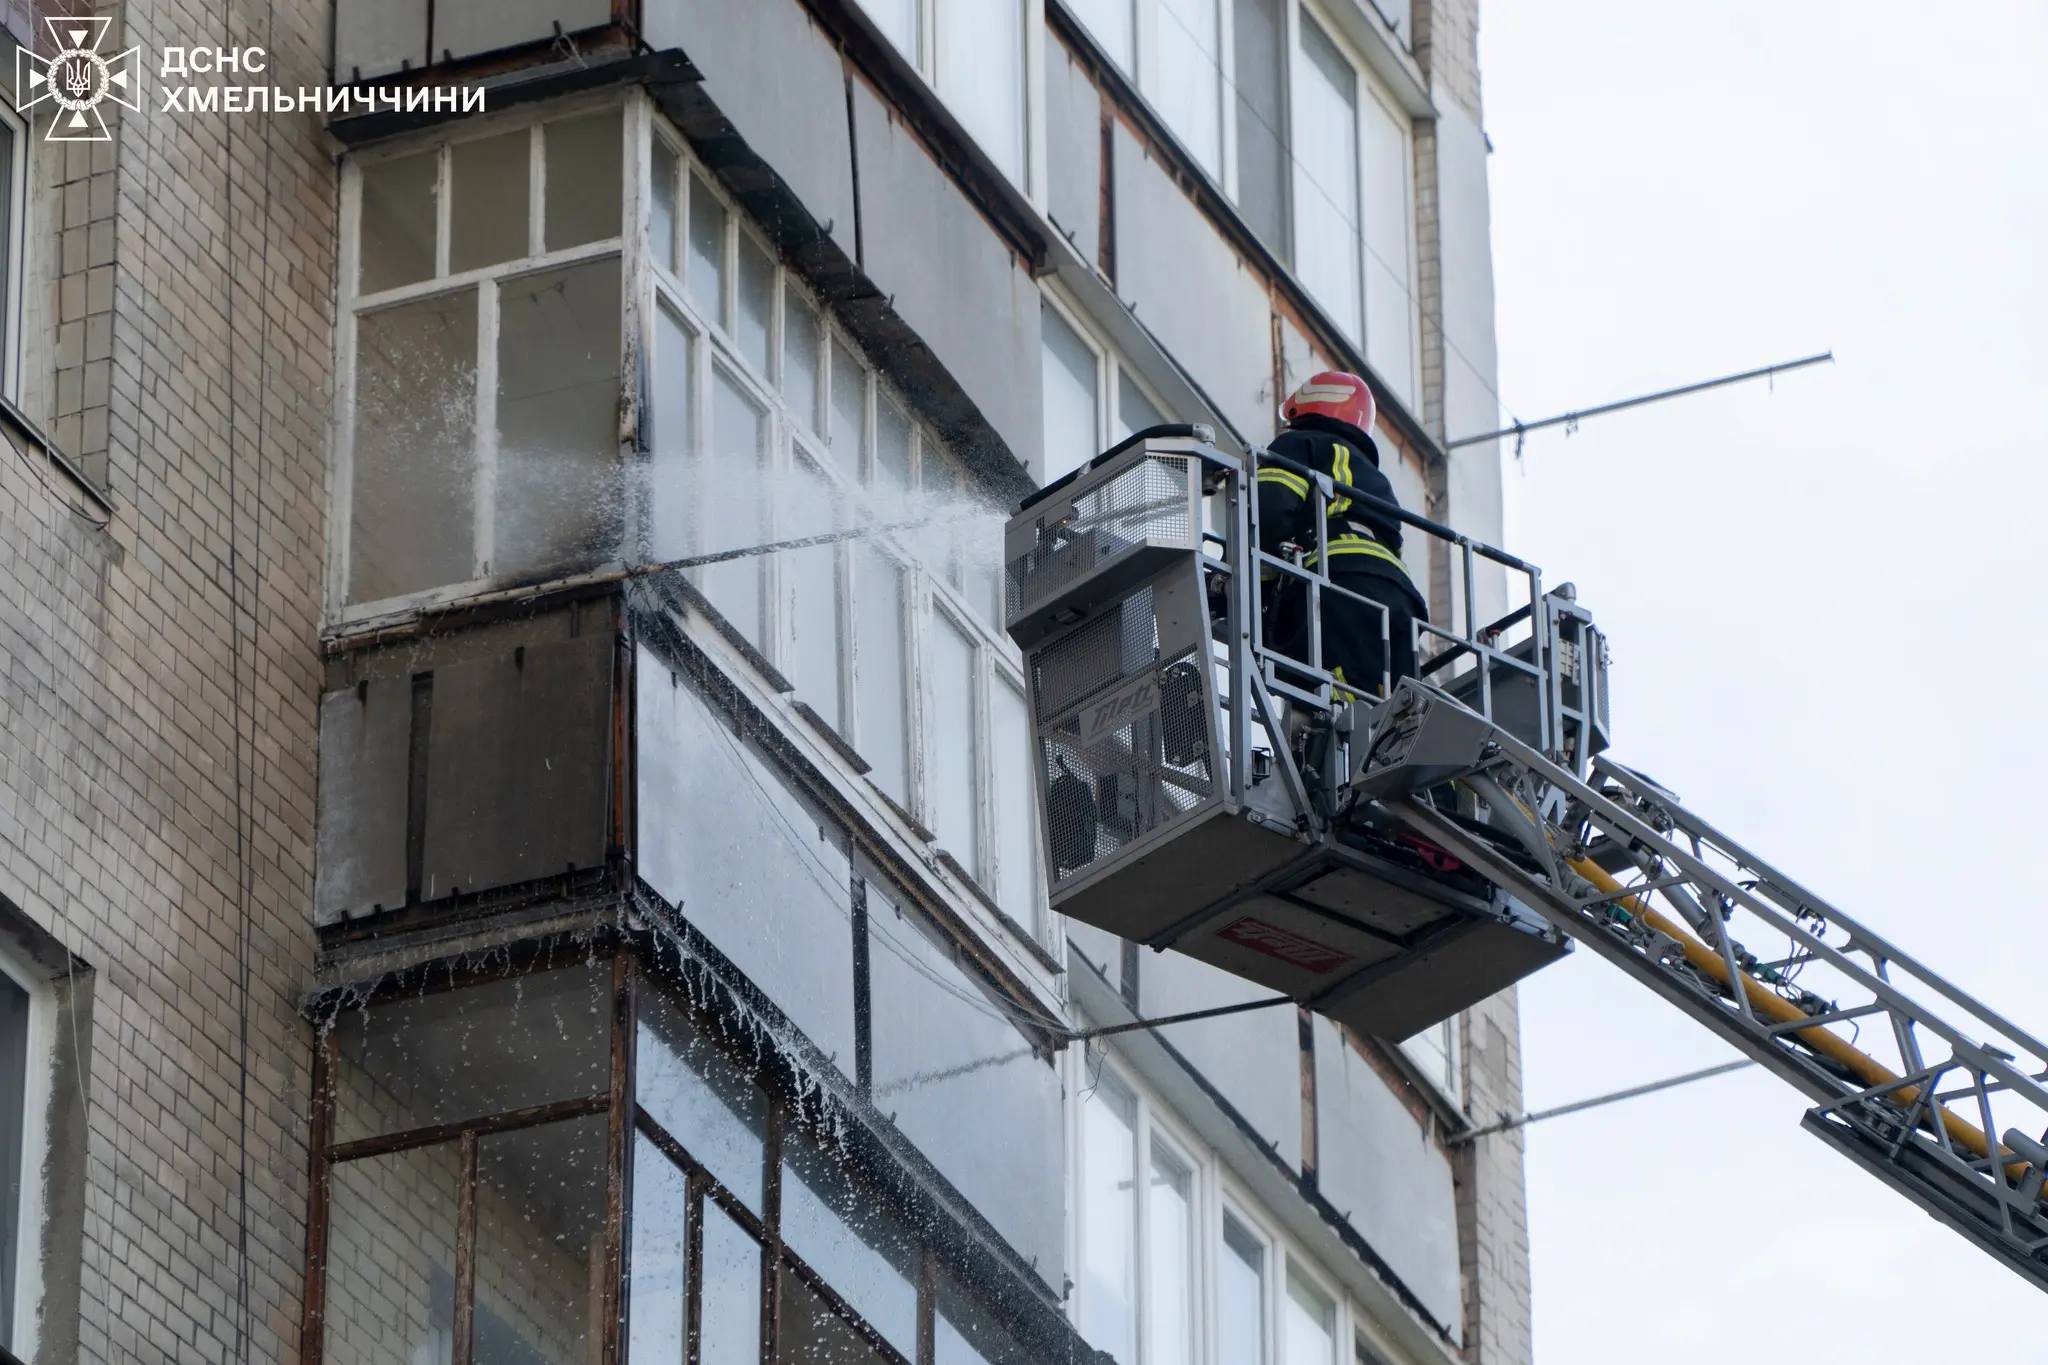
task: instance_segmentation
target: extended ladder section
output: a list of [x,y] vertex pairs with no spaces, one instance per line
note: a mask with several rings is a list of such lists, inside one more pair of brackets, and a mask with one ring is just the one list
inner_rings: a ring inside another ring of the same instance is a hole
[[[1027,500],[1006,529],[1007,628],[1026,656],[1043,842],[1055,910],[1130,940],[1192,955],[1362,1031],[1396,1040],[1445,1019],[1585,943],[1808,1095],[1807,1128],[2043,1288],[2047,1288],[2048,1048],[1699,820],[1656,784],[1607,759],[1606,642],[1568,589],[1546,592],[1536,567],[1407,511],[1379,505],[1405,525],[1403,558],[1451,604],[1448,620],[1413,625],[1420,678],[1340,681],[1323,665],[1319,623],[1333,608],[1375,614],[1388,639],[1388,613],[1294,547],[1264,544],[1258,529],[1257,471],[1277,464],[1310,489],[1318,528],[1337,499],[1371,504],[1368,494],[1260,450],[1241,460],[1215,449],[1204,427],[1159,427],[1140,433]],[[1313,624],[1303,659],[1280,653],[1267,638],[1267,612],[1289,597]]]
[[[1441,691],[1409,679],[1377,718],[1358,780],[1364,794],[1804,1093],[1812,1102],[1804,1127],[2044,1289],[2048,1289],[2048,1208],[2042,1201],[2048,1167],[2048,1046],[1700,819],[1655,783],[1602,757],[1585,780]],[[1458,817],[1457,801],[1482,815],[1483,830]]]

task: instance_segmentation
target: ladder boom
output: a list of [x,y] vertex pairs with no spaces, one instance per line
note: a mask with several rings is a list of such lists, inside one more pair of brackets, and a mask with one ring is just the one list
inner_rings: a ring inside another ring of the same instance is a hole
[[1374,727],[1419,726],[1433,708],[1455,708],[1475,721],[1472,765],[1455,779],[1478,797],[1492,825],[1517,833],[1529,858],[1519,860],[1431,802],[1444,783],[1432,768],[1429,788],[1404,789],[1398,762],[1367,766],[1361,780],[1384,789],[1383,804],[1419,834],[1447,849],[1810,1098],[1803,1126],[2042,1288],[2048,1288],[2048,1208],[2042,1204],[2042,1135],[2048,1128],[2048,1046],[1721,833],[1652,782],[1602,757],[1586,781],[1436,689],[1408,680]]

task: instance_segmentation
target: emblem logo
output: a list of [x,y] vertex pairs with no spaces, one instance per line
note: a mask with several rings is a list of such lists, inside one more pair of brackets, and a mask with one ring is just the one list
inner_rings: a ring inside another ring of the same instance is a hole
[[139,45],[113,55],[102,55],[99,49],[113,20],[109,17],[67,18],[46,17],[45,21],[56,43],[56,54],[46,59],[24,48],[17,49],[17,68],[14,100],[17,111],[24,112],[48,100],[58,108],[45,140],[53,142],[104,142],[113,140],[99,106],[108,100],[139,113],[141,106],[141,69]]

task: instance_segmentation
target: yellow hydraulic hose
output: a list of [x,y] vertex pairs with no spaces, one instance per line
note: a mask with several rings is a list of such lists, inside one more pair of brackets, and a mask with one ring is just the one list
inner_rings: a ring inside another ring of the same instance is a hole
[[[1732,985],[1728,967],[1721,955],[1680,924],[1649,906],[1641,896],[1629,895],[1615,878],[1588,858],[1568,859],[1571,868],[1604,893],[1617,896],[1623,906],[1647,925],[1679,942],[1688,963],[1729,989]],[[1821,1025],[1792,1031],[1815,1052],[1844,1067],[1870,1088],[1898,1082],[1898,1075]],[[1788,1023],[1807,1017],[1801,1010],[1745,975],[1740,983],[1753,1011],[1775,1023]],[[1990,1156],[1990,1143],[1985,1133],[1930,1098],[1929,1105],[1951,1138],[1981,1158]],[[1891,1092],[1902,1105],[1910,1106],[1921,1097],[1920,1087],[1908,1085]],[[2017,1181],[2027,1168],[2024,1162],[2008,1166],[2008,1176]]]

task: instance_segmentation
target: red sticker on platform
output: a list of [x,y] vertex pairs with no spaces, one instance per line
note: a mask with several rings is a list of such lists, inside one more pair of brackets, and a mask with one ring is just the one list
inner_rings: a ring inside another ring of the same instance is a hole
[[1349,955],[1256,918],[1244,917],[1218,930],[1218,937],[1316,974],[1324,974],[1350,961]]

